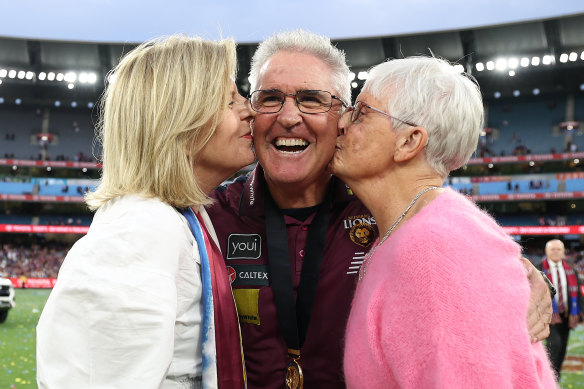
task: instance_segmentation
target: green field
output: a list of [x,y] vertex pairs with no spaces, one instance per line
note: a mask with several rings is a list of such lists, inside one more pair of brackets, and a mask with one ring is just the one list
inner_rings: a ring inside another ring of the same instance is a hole
[[0,325],[0,389],[31,388],[37,388],[36,381],[35,349],[36,341],[36,335],[35,328],[40,316],[41,311],[48,297],[50,291],[31,289],[26,290],[18,289],[16,293],[16,307],[10,311],[7,321]]
[[[49,290],[19,289],[16,293],[16,308],[11,311],[7,321],[0,325],[0,389],[8,389],[37,388],[35,377],[36,373],[35,362],[35,328],[42,309],[49,295]],[[583,362],[584,356],[584,328],[580,326],[571,335],[569,347],[561,387],[571,389],[584,388]]]

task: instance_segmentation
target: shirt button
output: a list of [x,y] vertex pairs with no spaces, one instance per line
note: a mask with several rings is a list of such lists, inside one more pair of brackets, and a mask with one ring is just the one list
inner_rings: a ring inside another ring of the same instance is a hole
[[307,231],[308,230],[308,226],[304,225],[302,226],[301,227],[302,232],[303,231]]
[[304,249],[302,249],[299,251],[299,255],[302,259],[305,255],[305,253]]

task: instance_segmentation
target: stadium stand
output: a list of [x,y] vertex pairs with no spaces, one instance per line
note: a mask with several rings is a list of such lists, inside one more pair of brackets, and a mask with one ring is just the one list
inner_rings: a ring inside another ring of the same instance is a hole
[[[378,37],[336,41],[344,51],[355,75],[353,82],[353,99],[358,94],[364,78],[358,74],[385,59],[419,54],[431,49],[433,53],[459,63],[476,77],[485,97],[486,123],[475,157],[467,166],[453,173],[447,184],[471,197],[507,227],[540,227],[524,235],[513,235],[525,248],[525,253],[535,262],[541,259],[542,242],[552,237],[561,237],[566,241],[572,260],[582,257],[582,234],[557,232],[543,228],[584,225],[584,155],[576,154],[584,150],[584,53],[584,14],[546,20],[433,34],[429,33],[390,37]],[[0,37],[0,43],[21,48],[24,53],[36,46],[40,52],[29,53],[28,60],[16,59],[9,51],[0,51],[0,171],[0,230],[0,239],[5,257],[20,247],[26,254],[17,254],[30,264],[43,260],[48,255],[64,255],[67,246],[83,235],[93,216],[82,203],[82,194],[93,187],[99,176],[99,167],[94,157],[100,155],[94,141],[95,108],[108,72],[130,47],[118,44],[85,44],[81,46],[68,42],[59,47],[59,41],[48,44]],[[80,64],[74,71],[94,71],[98,77],[95,84],[76,84],[72,92],[62,83],[41,79],[38,70],[57,73],[60,61],[69,67]],[[541,57],[551,52],[557,53],[555,60],[546,66],[516,66],[513,77],[500,70],[479,70],[479,64],[485,65],[499,57]],[[257,45],[250,43],[239,46],[239,72],[236,82],[242,94],[250,91],[247,77],[250,56]],[[10,66],[35,69],[33,81],[2,76],[1,68]],[[578,51],[578,58],[564,63],[558,59],[562,51]],[[576,128],[560,127],[561,122],[576,122]],[[36,274],[40,271],[35,265],[22,271]],[[6,261],[0,258],[0,272],[5,270]],[[55,260],[51,260],[49,275],[54,273]],[[8,232],[6,226],[22,226]],[[68,228],[48,230],[50,226]],[[81,58],[79,52],[92,54]]]

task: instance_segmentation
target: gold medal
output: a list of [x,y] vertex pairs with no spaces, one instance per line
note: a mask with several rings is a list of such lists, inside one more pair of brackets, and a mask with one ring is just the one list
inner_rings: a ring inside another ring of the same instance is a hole
[[298,358],[292,360],[287,364],[286,381],[286,389],[303,389],[303,374],[301,366],[298,362]]

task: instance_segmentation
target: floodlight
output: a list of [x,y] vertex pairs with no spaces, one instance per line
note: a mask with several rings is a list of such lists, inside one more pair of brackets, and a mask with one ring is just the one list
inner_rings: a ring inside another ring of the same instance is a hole
[[536,96],[540,94],[540,89],[538,88],[534,88],[533,91],[533,95],[537,95]]
[[[8,72],[7,71],[6,69],[0,69],[0,78],[2,78],[6,77]],[[584,51],[583,54],[584,56]]]
[[510,70],[509,72],[509,76],[513,77],[514,75],[515,77],[515,71],[514,70]]
[[20,98],[16,98],[15,100],[15,104],[18,105],[19,105],[23,102],[22,101]]
[[549,55],[545,55],[542,60],[543,65],[550,65],[553,61],[553,56]]
[[352,82],[351,85],[352,88],[354,89],[358,87],[358,83],[356,82]]
[[[568,60],[568,54],[564,53],[563,52],[560,56],[560,62],[562,63],[566,63]],[[545,56],[544,59],[545,61]],[[545,65],[545,62],[544,63]]]
[[502,71],[506,70],[507,66],[507,60],[504,58],[500,58],[496,60],[496,69]]
[[354,72],[350,72],[349,75],[349,81],[353,81],[355,79],[356,75]]
[[525,57],[523,57],[520,62],[521,67],[528,67],[530,63],[530,62],[529,58]]
[[19,71],[17,76],[19,80],[20,79],[24,79],[26,74],[26,72],[22,70],[20,71]]
[[76,81],[77,77],[76,73],[72,72],[65,73],[64,80],[69,83],[73,83]]
[[49,72],[47,76],[47,78],[50,82],[51,81],[55,80],[55,73],[53,72]]
[[87,78],[88,83],[92,84],[96,83],[97,79],[97,77],[96,73],[95,73],[91,72],[93,73],[88,73]]
[[578,56],[579,55],[575,52],[571,52],[569,55],[569,61],[573,62],[577,60]]
[[34,76],[34,72],[30,71],[27,71],[26,74],[25,78],[28,80],[32,80]]
[[12,79],[16,77],[17,72],[14,70],[10,70],[8,73],[8,77]]
[[494,97],[497,99],[501,97],[501,93],[499,91],[495,91],[497,92],[494,92]]
[[520,95],[520,91],[518,90],[514,90],[513,92],[513,96],[515,97],[519,97]]
[[45,72],[41,72],[40,74],[39,72],[38,79],[42,81],[46,79],[47,75]]
[[360,73],[359,71],[357,78],[360,80],[366,80],[368,77],[368,73],[365,71],[361,71]]
[[519,65],[519,60],[516,58],[510,58],[508,61],[508,67],[511,69],[516,69]]
[[58,73],[56,77],[56,80],[59,81],[59,82],[64,80],[64,74],[62,73]]
[[532,66],[539,66],[540,62],[541,61],[539,57],[532,57],[532,58],[531,62]]
[[70,89],[70,90],[74,88],[74,84],[73,83],[69,83],[68,85],[68,89]]
[[492,61],[488,61],[486,64],[487,70],[494,70],[495,68],[495,63]]
[[485,68],[483,63],[481,62],[477,62],[475,66],[477,71],[479,71],[479,72],[484,70]]

